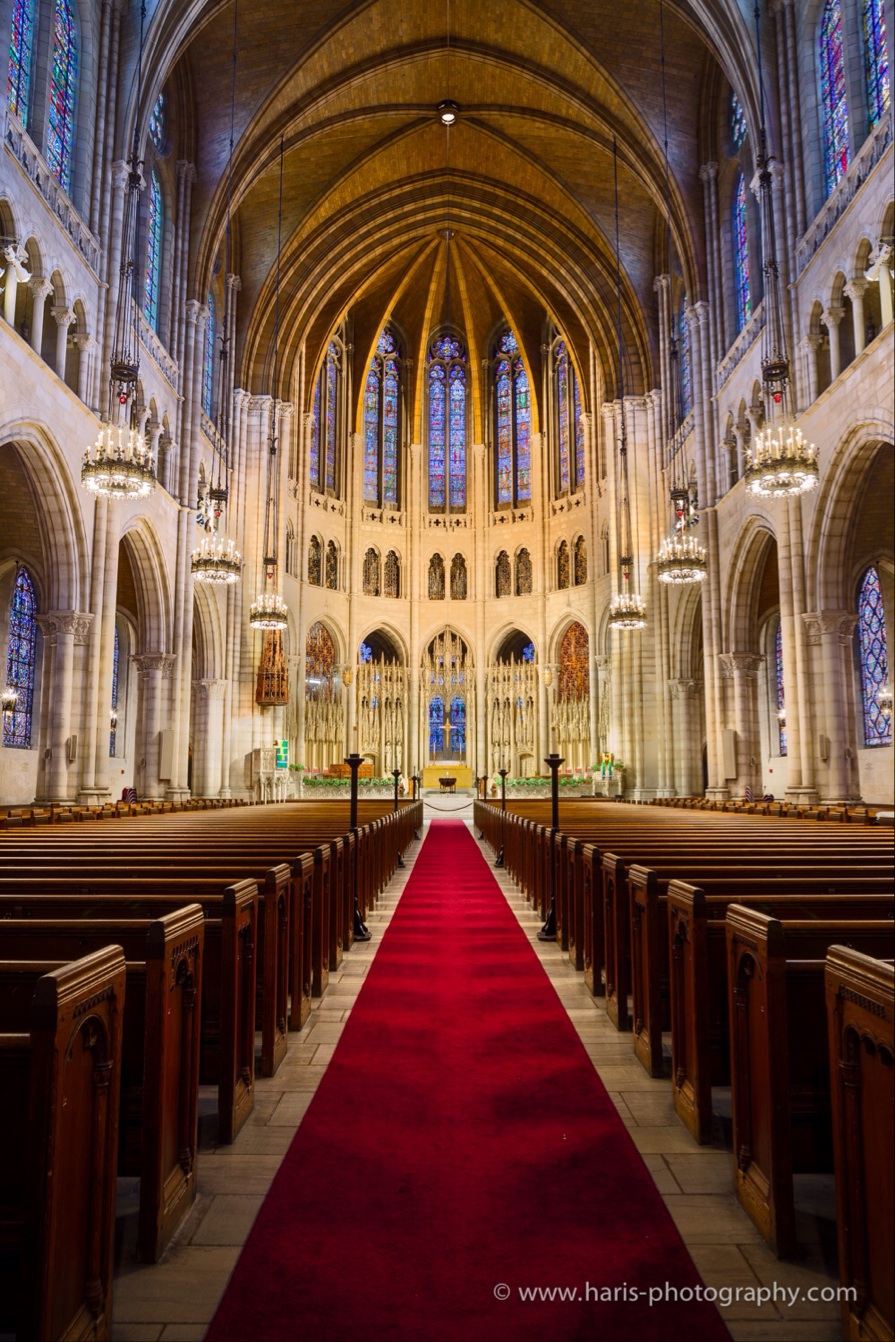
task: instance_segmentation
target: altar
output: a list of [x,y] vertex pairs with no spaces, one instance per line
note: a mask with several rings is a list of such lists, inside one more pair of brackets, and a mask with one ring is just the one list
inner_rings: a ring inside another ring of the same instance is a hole
[[440,789],[441,785],[440,780],[449,776],[454,778],[456,789],[461,790],[471,788],[473,784],[472,770],[468,766],[447,762],[424,766],[422,773],[422,788]]

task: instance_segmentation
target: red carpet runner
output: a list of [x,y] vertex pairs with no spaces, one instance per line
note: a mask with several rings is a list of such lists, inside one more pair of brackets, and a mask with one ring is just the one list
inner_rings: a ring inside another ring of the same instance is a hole
[[[648,1302],[633,1293],[668,1286],[689,1296],[699,1280],[681,1239],[563,1009],[466,827],[459,821],[435,821],[331,1062],[254,1226],[207,1337],[217,1342],[387,1342],[558,1342],[562,1339],[684,1339],[707,1342],[729,1337],[713,1304]],[[519,1290],[569,1287],[572,1299],[523,1300]],[[594,1296],[616,1287],[615,1304]]]

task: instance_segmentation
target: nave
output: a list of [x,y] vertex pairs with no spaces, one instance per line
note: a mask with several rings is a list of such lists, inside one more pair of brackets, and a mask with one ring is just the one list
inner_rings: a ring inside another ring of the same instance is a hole
[[[145,1268],[130,1261],[126,1245],[120,1248],[114,1300],[114,1338],[201,1339],[268,1187],[330,1061],[419,856],[420,845],[414,844],[368,921],[374,940],[353,945],[275,1077],[257,1082],[255,1112],[233,1145],[201,1152],[198,1197],[194,1212],[162,1263]],[[835,1284],[834,1227],[821,1216],[813,1227],[801,1223],[799,1237],[808,1242],[799,1264],[779,1262],[730,1193],[730,1153],[720,1143],[698,1148],[679,1123],[670,1103],[667,1082],[648,1077],[632,1057],[630,1039],[619,1036],[556,945],[535,939],[541,923],[504,872],[490,870],[482,878],[497,881],[624,1123],[707,1286],[738,1287],[775,1283],[801,1289]],[[839,1336],[838,1305],[799,1303],[794,1306],[740,1304],[724,1311],[724,1320],[734,1338],[831,1339]],[[385,1263],[368,1272],[352,1253],[335,1257],[339,1310],[348,1312],[389,1290],[401,1296],[407,1293],[409,1267]],[[330,1268],[326,1237],[352,1215],[333,1187],[333,1198],[309,1224],[296,1226],[295,1235],[310,1247],[311,1277]],[[425,971],[434,950],[448,955],[449,931],[438,922],[401,961],[407,988],[395,996],[395,1015],[406,1011],[406,998],[426,989]],[[590,1188],[587,1201],[592,1220],[586,1281],[599,1281],[601,1259],[612,1250],[612,1224],[619,1203]],[[354,1112],[358,1143],[357,1158],[332,1174],[360,1193],[376,1176],[375,1163],[359,1158],[369,1134],[361,1101]],[[506,1280],[515,1285],[567,1285],[576,1274],[568,1269],[550,1280],[540,1244]],[[549,1320],[537,1337],[616,1336],[589,1328],[585,1334],[566,1333],[568,1305],[549,1305]],[[488,1030],[481,1018],[464,1010],[461,1029],[474,1067]],[[373,1338],[381,1331],[305,1331],[296,1312],[294,1330],[253,1336]],[[569,1231],[575,1210],[564,1200],[547,1237],[551,1243]],[[653,1310],[660,1336],[670,1336],[675,1314]],[[393,1336],[432,1336],[430,1316],[423,1312],[416,1332],[395,1332]],[[436,801],[440,827],[445,811],[468,814],[459,803]],[[241,1336],[238,1325],[230,1334],[222,1311],[212,1336]],[[617,1281],[636,1282],[635,1262],[626,1261]],[[689,1336],[723,1336],[709,1320],[704,1333],[687,1330]],[[465,1339],[479,1334],[465,1330],[437,1335]],[[369,1051],[363,1068],[376,1066],[376,1051]],[[658,1279],[675,1281],[664,1264]],[[283,1258],[296,1249],[291,1236]],[[256,1276],[253,1283],[259,1299],[264,1297]]]

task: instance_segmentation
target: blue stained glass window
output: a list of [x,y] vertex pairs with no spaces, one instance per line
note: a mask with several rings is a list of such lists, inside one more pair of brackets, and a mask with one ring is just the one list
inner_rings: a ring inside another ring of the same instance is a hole
[[366,663],[372,661],[372,649],[368,644],[361,642],[359,649],[359,659],[360,663]]
[[72,8],[68,0],[55,0],[48,114],[45,141],[45,157],[52,173],[66,190],[70,190],[75,124],[75,112],[78,66],[77,38]]
[[443,757],[445,736],[444,727],[444,700],[440,697],[435,697],[430,701],[429,710],[429,749],[430,757],[437,758]]
[[334,343],[329,344],[325,363],[326,395],[326,406],[324,423],[325,433],[324,468],[325,476],[324,481],[327,492],[335,492],[336,439],[337,429],[339,362],[338,349]]
[[735,197],[733,221],[733,237],[735,270],[737,330],[742,330],[751,316],[751,294],[746,202],[746,186],[744,174],[739,173]]
[[862,11],[865,61],[865,76],[868,111],[868,129],[873,129],[880,121],[890,105],[890,72],[883,0],[863,0]]
[[735,151],[741,147],[748,132],[748,127],[743,109],[735,92],[732,92],[730,106],[730,127],[731,141]]
[[778,752],[780,756],[787,756],[787,739],[785,713],[784,667],[783,661],[782,626],[778,620],[775,635],[775,673],[778,743]]
[[363,413],[364,431],[364,500],[377,506],[399,507],[399,467],[400,351],[394,336],[387,328],[381,332],[369,369],[364,391]]
[[339,346],[332,340],[328,346],[315,388],[312,416],[309,458],[311,484],[316,490],[332,494],[336,493],[336,486],[340,416],[341,366]]
[[205,346],[203,370],[203,409],[208,416],[212,416],[214,377],[215,334],[216,321],[215,306],[213,297],[210,292],[207,297],[208,316],[205,334]]
[[14,712],[3,713],[3,742],[6,747],[27,749],[31,746],[33,696],[34,692],[37,602],[33,582],[27,569],[21,567],[17,573],[10,610],[6,666],[6,685],[16,690],[18,696]]
[[111,721],[109,755],[114,757],[116,753],[117,733],[117,715],[119,692],[120,637],[117,626],[114,633],[111,700]]
[[12,11],[7,88],[7,98],[9,109],[27,128],[29,118],[34,28],[34,0],[15,0]]
[[157,330],[159,311],[159,294],[163,219],[162,196],[161,187],[157,173],[153,171],[150,177],[147,207],[147,246],[144,285],[144,315],[151,326]]
[[517,505],[531,499],[530,391],[527,373],[513,332],[507,329],[497,342],[495,371],[496,451],[496,500],[498,505]]
[[561,341],[556,349],[554,359],[555,401],[555,426],[557,446],[557,491],[560,495],[575,492],[584,483],[584,440],[579,389],[576,375],[565,342]]
[[827,0],[821,22],[819,42],[819,58],[824,158],[827,192],[832,191],[847,169],[849,161],[848,126],[848,115],[841,7],[839,0]]
[[151,141],[160,154],[164,151],[166,135],[166,107],[164,93],[160,93],[150,115],[148,128]]
[[463,511],[466,505],[466,421],[467,417],[466,352],[460,341],[445,334],[434,341],[429,351],[429,452],[429,506],[431,511]]
[[452,755],[464,756],[466,747],[466,708],[465,701],[459,697],[454,697],[451,702],[450,731],[450,748]]
[[892,745],[892,718],[884,714],[878,698],[880,691],[888,685],[887,643],[883,603],[878,573],[875,567],[870,567],[864,575],[858,595],[858,621],[857,630],[863,710],[864,744],[869,747]]
[[687,300],[685,296],[679,314],[678,345],[680,364],[682,413],[685,418],[693,408],[692,393],[692,370],[691,363],[690,330],[686,317]]
[[321,381],[319,376],[315,386],[310,435],[309,456],[310,479],[314,487],[318,486],[320,467],[319,445],[320,435],[320,409]]
[[523,663],[534,663],[535,659],[535,649],[533,643],[529,643],[522,649],[522,659]]

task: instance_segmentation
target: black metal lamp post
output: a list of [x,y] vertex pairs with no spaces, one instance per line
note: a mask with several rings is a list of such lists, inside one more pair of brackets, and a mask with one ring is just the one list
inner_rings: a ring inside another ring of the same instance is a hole
[[415,774],[411,776],[411,780],[413,787],[412,799],[415,801],[418,799],[420,779],[419,775]]
[[544,925],[538,934],[538,939],[544,941],[554,940],[556,936],[556,867],[554,849],[555,835],[559,827],[559,783],[558,772],[560,767],[564,762],[564,758],[554,751],[544,761],[551,770],[551,829],[549,845],[550,861],[550,905],[548,915]]
[[[391,772],[394,779],[394,812],[397,813],[399,806],[399,782],[401,775],[400,769],[396,767]],[[405,864],[400,850],[397,855],[397,868],[404,868]]]
[[372,935],[361,918],[358,904],[357,875],[359,856],[359,837],[357,825],[358,807],[358,771],[364,757],[356,752],[343,760],[351,769],[350,792],[350,808],[349,827],[355,836],[354,893],[354,941],[369,941]]
[[506,779],[509,771],[505,768],[501,768],[498,772],[501,779],[501,811],[502,815],[501,828],[501,842],[500,849],[494,864],[496,868],[502,868],[504,864],[505,836],[505,828],[506,822],[505,818],[506,808]]

